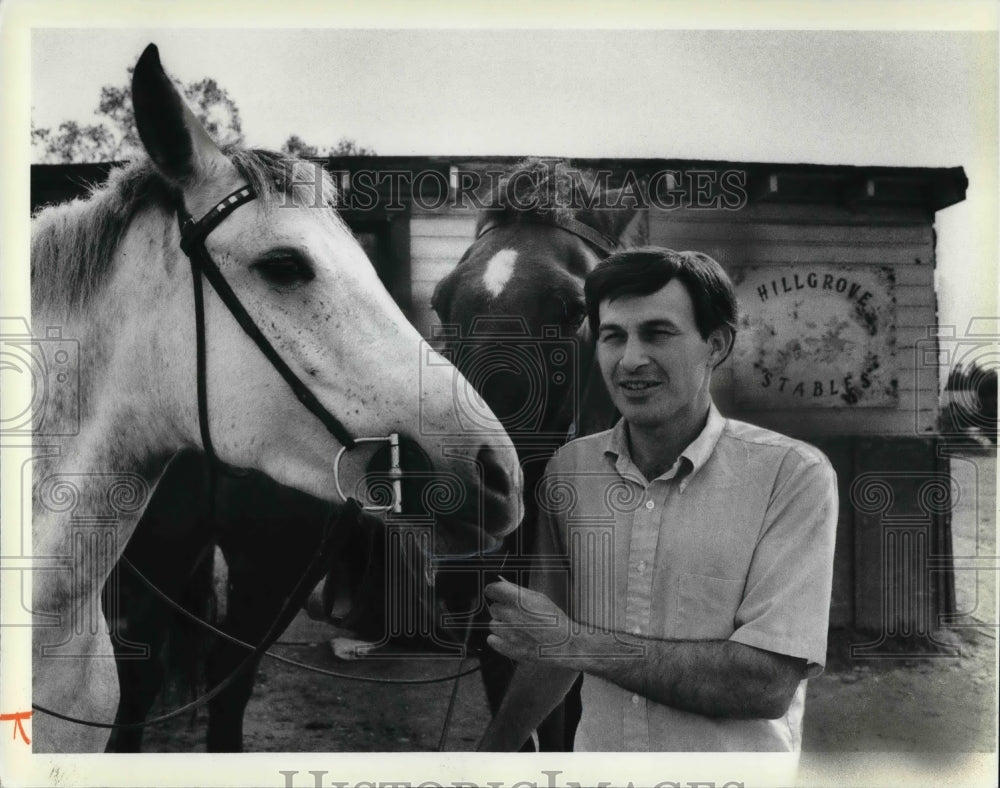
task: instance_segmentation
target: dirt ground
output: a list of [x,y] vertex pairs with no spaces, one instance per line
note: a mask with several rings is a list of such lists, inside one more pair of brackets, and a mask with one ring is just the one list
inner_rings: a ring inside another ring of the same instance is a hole
[[[863,644],[868,638],[846,632],[832,632],[827,671],[809,682],[802,759],[806,764],[811,754],[890,751],[908,754],[996,751],[996,652],[997,617],[995,603],[997,568],[994,525],[996,517],[995,456],[979,453],[952,464],[961,493],[953,513],[954,550],[959,566],[981,567],[956,572],[957,608],[963,614],[960,625],[933,634],[944,647],[936,654],[878,659],[851,657],[850,646]],[[316,675],[270,659],[264,660],[246,717],[245,742],[246,751],[471,751],[489,718],[478,674],[459,679],[452,721],[441,742],[453,682],[407,686],[364,683]],[[447,676],[475,667],[476,661],[445,657],[404,658],[399,654],[353,662],[337,661],[326,644],[333,631],[301,614],[273,650],[292,659],[347,674],[399,679]],[[204,751],[204,710],[192,717],[152,729],[147,733],[147,751],[176,752]]]

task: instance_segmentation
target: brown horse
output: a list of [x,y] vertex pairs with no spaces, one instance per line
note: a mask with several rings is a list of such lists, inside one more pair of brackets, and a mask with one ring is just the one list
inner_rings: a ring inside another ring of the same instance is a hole
[[[524,475],[525,515],[521,530],[506,543],[510,555],[505,570],[528,567],[536,511],[535,488],[552,453],[569,438],[607,429],[616,416],[593,360],[594,346],[585,317],[583,282],[587,273],[614,248],[641,243],[642,216],[619,190],[600,188],[593,174],[572,169],[566,161],[528,159],[497,181],[476,224],[476,238],[454,270],[437,285],[431,302],[441,322],[442,351],[457,367],[498,417],[517,448]],[[572,697],[565,723],[559,710],[537,731],[541,750],[571,750],[578,710],[574,712]],[[491,709],[496,712],[511,675],[512,664],[487,649],[482,654],[484,680]]]

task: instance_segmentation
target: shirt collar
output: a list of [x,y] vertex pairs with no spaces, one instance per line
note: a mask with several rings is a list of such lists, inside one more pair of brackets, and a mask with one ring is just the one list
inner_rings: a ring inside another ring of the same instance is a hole
[[[671,478],[675,476],[685,476],[690,480],[706,463],[714,450],[722,434],[726,421],[716,408],[714,402],[710,402],[709,414],[704,428],[699,434],[681,453],[676,464],[661,477]],[[642,479],[642,475],[635,466],[629,453],[627,423],[622,417],[610,431],[605,450],[605,454],[613,457],[616,470],[622,475],[635,475]]]

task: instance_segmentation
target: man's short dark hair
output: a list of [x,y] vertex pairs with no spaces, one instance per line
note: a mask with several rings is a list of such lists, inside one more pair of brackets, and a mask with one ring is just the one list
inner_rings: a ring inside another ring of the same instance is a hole
[[616,252],[596,266],[586,279],[584,290],[589,323],[593,336],[597,336],[599,325],[599,306],[601,302],[624,296],[643,296],[655,293],[676,277],[685,287],[693,303],[696,326],[703,339],[707,339],[713,331],[727,325],[735,336],[738,311],[736,297],[731,280],[720,264],[706,254],[693,251],[676,251],[655,246]]

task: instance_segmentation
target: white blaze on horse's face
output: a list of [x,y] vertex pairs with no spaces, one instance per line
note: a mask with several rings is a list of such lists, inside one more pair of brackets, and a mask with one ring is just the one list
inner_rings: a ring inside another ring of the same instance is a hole
[[500,296],[513,274],[518,255],[517,250],[506,248],[495,253],[486,264],[483,276],[483,285],[493,298]]

